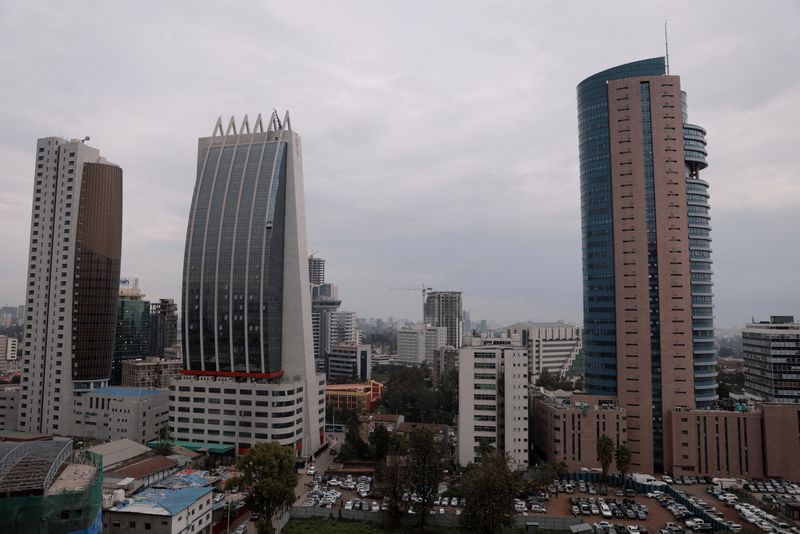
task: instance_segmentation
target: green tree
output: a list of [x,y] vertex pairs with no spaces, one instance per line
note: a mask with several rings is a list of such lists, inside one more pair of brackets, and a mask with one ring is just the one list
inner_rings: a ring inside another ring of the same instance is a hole
[[386,382],[384,393],[382,397],[382,403],[386,412],[394,414],[403,414],[407,420],[421,422],[432,422],[436,404],[434,391],[426,382],[425,374],[422,369],[411,367],[404,367],[397,370],[391,374]]
[[631,451],[625,443],[623,443],[616,449],[615,454],[616,467],[620,474],[623,486],[624,486],[625,476],[629,472],[632,458],[631,457]]
[[552,391],[559,389],[567,391],[573,391],[576,387],[569,378],[558,375],[552,374],[545,367],[541,373],[535,384],[536,386],[545,388],[546,389]]
[[408,458],[404,455],[408,446],[403,439],[396,434],[392,434],[389,443],[389,451],[379,469],[378,488],[388,498],[386,519],[389,527],[395,528],[399,525],[404,509],[402,496],[408,487]]
[[370,434],[369,439],[371,454],[372,458],[377,462],[383,461],[390,449],[392,437],[392,434],[388,431],[384,425],[378,423]]
[[257,524],[258,534],[269,534],[273,533],[272,519],[275,515],[291,506],[295,499],[294,492],[298,477],[294,469],[293,451],[274,442],[263,442],[257,444],[237,460],[236,467],[243,474],[226,482],[228,487],[238,486],[249,489],[246,499],[247,504],[252,511],[261,514]]
[[424,427],[413,430],[409,438],[409,482],[416,493],[421,499],[419,514],[422,528],[425,526],[425,518],[432,506],[433,501],[438,491],[438,485],[442,481],[444,469],[442,455],[441,444],[437,442],[433,433],[430,429]]
[[614,454],[615,450],[613,440],[607,435],[603,434],[597,442],[597,455],[602,467],[602,475],[604,480],[606,480],[608,475],[608,470],[614,458]]
[[462,529],[467,532],[493,534],[513,525],[515,510],[514,498],[521,487],[521,472],[511,470],[508,466],[508,456],[502,452],[493,450],[481,456],[480,462],[467,467],[461,487],[461,491],[466,503],[460,521]]
[[154,448],[152,449],[158,454],[164,456],[168,456],[172,454],[174,449],[169,430],[168,424],[165,424],[159,428],[158,439]]

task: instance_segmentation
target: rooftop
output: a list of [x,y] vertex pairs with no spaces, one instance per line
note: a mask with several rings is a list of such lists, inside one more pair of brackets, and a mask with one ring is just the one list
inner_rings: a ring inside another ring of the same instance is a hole
[[[226,444],[216,444],[201,442],[197,442],[177,440],[172,442],[174,446],[179,446],[195,452],[206,452],[218,454],[223,454],[232,451],[235,446]],[[153,440],[146,443],[150,447],[154,447],[158,444],[158,440]]]
[[139,479],[178,466],[176,461],[163,456],[154,456],[144,458],[114,470],[105,472],[105,476],[119,478],[128,478]]
[[0,442],[0,494],[6,493],[17,494],[42,494],[50,485],[72,452],[72,440],[53,439],[44,441],[12,442]]
[[208,487],[191,487],[176,489],[148,489],[125,501],[111,508],[113,512],[135,513],[151,515],[174,516],[186,509],[199,499],[214,490]]
[[122,462],[150,452],[150,448],[146,446],[128,439],[123,439],[106,443],[87,449],[90,451],[102,455],[103,460],[104,472],[109,470]]
[[211,476],[208,471],[188,468],[177,472],[171,476],[155,484],[154,487],[166,489],[176,489],[198,487],[208,487],[220,480],[220,476]]
[[139,388],[116,386],[108,386],[102,388],[94,389],[91,393],[95,395],[129,397],[143,397],[153,395],[166,395],[166,390],[145,388]]

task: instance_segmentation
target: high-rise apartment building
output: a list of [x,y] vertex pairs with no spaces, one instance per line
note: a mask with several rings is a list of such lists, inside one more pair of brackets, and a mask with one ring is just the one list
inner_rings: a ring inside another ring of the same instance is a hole
[[688,122],[686,93],[681,90],[681,78],[668,73],[663,56],[618,66],[591,76],[577,86],[582,210],[585,378],[588,393],[615,396],[627,415],[628,440],[633,452],[632,471],[652,472],[663,469],[663,459],[671,455],[669,440],[664,438],[666,416],[673,407],[710,407],[717,398],[712,305],[708,185],[699,174],[706,166],[705,129]]
[[747,325],[742,332],[742,341],[745,375],[745,391],[759,397],[767,402],[788,403],[800,403],[800,325],[793,316],[771,316],[769,321],[755,322]]
[[23,370],[19,425],[21,431],[71,435],[75,429],[75,410],[81,405],[81,397],[92,389],[108,385],[111,369],[118,296],[122,224],[122,168],[101,158],[99,151],[81,141],[50,137],[37,140],[24,336],[22,346]]
[[337,286],[327,283],[311,286],[312,310],[312,328],[315,362],[316,360],[318,370],[324,370],[325,356],[332,342],[332,335],[331,331],[332,323],[331,315],[337,311],[342,302],[338,297],[338,290]]
[[516,469],[526,469],[529,461],[529,441],[528,356],[525,348],[509,344],[462,347],[459,351],[459,369],[458,456],[461,466],[477,461],[481,445],[485,444],[508,454],[510,466]]
[[15,371],[19,369],[18,349],[18,342],[17,338],[0,335],[0,376],[11,371]]
[[317,286],[325,283],[325,260],[312,255],[308,257],[309,279],[311,286]]
[[351,311],[336,310],[330,312],[330,324],[329,329],[330,343],[356,343],[356,313]]
[[447,327],[447,345],[457,348],[462,347],[463,335],[463,322],[462,293],[455,291],[431,291],[426,294],[424,308],[424,322],[433,326]]
[[326,364],[327,380],[330,381],[343,379],[358,382],[363,382],[371,379],[371,346],[359,344],[345,344],[335,343],[328,349]]
[[299,135],[292,130],[288,113],[282,122],[275,112],[264,126],[260,115],[251,129],[247,117],[238,128],[233,118],[225,130],[219,119],[210,137],[199,138],[197,179],[189,218],[184,263],[182,304],[184,372],[170,387],[176,400],[171,403],[170,424],[175,439],[234,445],[240,453],[258,442],[270,440],[290,447],[300,456],[309,456],[324,443],[324,375],[316,374],[313,350],[301,148]]
[[530,383],[534,384],[544,370],[553,375],[565,376],[582,350],[582,331],[580,327],[559,322],[551,323],[536,323],[528,322],[511,325],[508,329],[512,337],[519,337],[521,344],[528,349],[529,359],[529,371]]
[[150,307],[150,327],[149,356],[154,356],[165,357],[165,349],[175,346],[178,341],[177,331],[178,323],[177,306],[173,299],[166,299],[162,298],[157,302],[151,302]]
[[117,312],[117,322],[110,385],[121,385],[122,373],[122,365],[124,361],[146,357],[150,355],[151,311],[150,302],[144,299],[144,294],[139,290],[138,285],[131,287],[124,286],[120,288]]

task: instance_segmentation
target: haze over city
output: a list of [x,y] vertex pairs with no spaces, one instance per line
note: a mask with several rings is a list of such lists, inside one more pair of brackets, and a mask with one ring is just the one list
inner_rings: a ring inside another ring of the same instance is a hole
[[211,5],[87,2],[78,11],[53,2],[5,3],[0,7],[1,124],[0,227],[0,303],[23,303],[36,138],[53,135],[90,140],[125,171],[122,274],[137,278],[148,296],[179,298],[188,213],[196,174],[197,137],[210,135],[215,120],[287,109],[303,142],[309,249],[327,260],[328,278],[340,286],[346,308],[364,316],[421,317],[419,293],[388,290],[419,285],[464,291],[464,305],[474,318],[510,322],[524,319],[582,321],[580,208],[575,87],[587,75],[630,60],[664,55],[664,21],[668,19],[670,67],[681,76],[689,96],[689,119],[707,128],[716,326],[727,327],[772,314],[796,312],[800,282],[797,213],[800,203],[795,133],[800,117],[800,37],[796,29],[800,5],[785,0],[754,8],[747,2],[673,2],[604,4],[412,2],[385,6],[362,2]]

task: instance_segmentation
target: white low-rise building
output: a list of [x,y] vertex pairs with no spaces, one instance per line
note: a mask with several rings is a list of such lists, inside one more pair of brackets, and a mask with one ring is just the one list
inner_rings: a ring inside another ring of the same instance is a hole
[[[324,443],[324,432],[315,438],[317,442],[310,444],[313,450],[308,451],[303,448],[304,418],[311,418],[320,428],[324,428],[325,408],[325,375],[317,374],[317,381],[282,379],[271,381],[238,381],[233,377],[181,376],[173,380],[170,386],[170,404],[169,423],[172,437],[176,440],[231,445],[235,446],[237,454],[243,453],[258,442],[275,441],[284,446],[291,446],[298,456],[309,456]],[[314,413],[304,413],[306,397],[310,392],[312,399],[318,399]],[[306,383],[316,384],[317,391],[305,392]]]
[[103,532],[126,534],[136,534],[146,531],[156,534],[204,534],[211,531],[212,511],[212,487],[194,487],[176,489],[148,489],[105,510],[102,516]]
[[460,464],[465,465],[478,460],[478,452],[482,443],[508,454],[511,468],[527,469],[529,458],[528,354],[526,348],[508,343],[462,347],[459,351],[459,404],[458,427],[458,455]]

